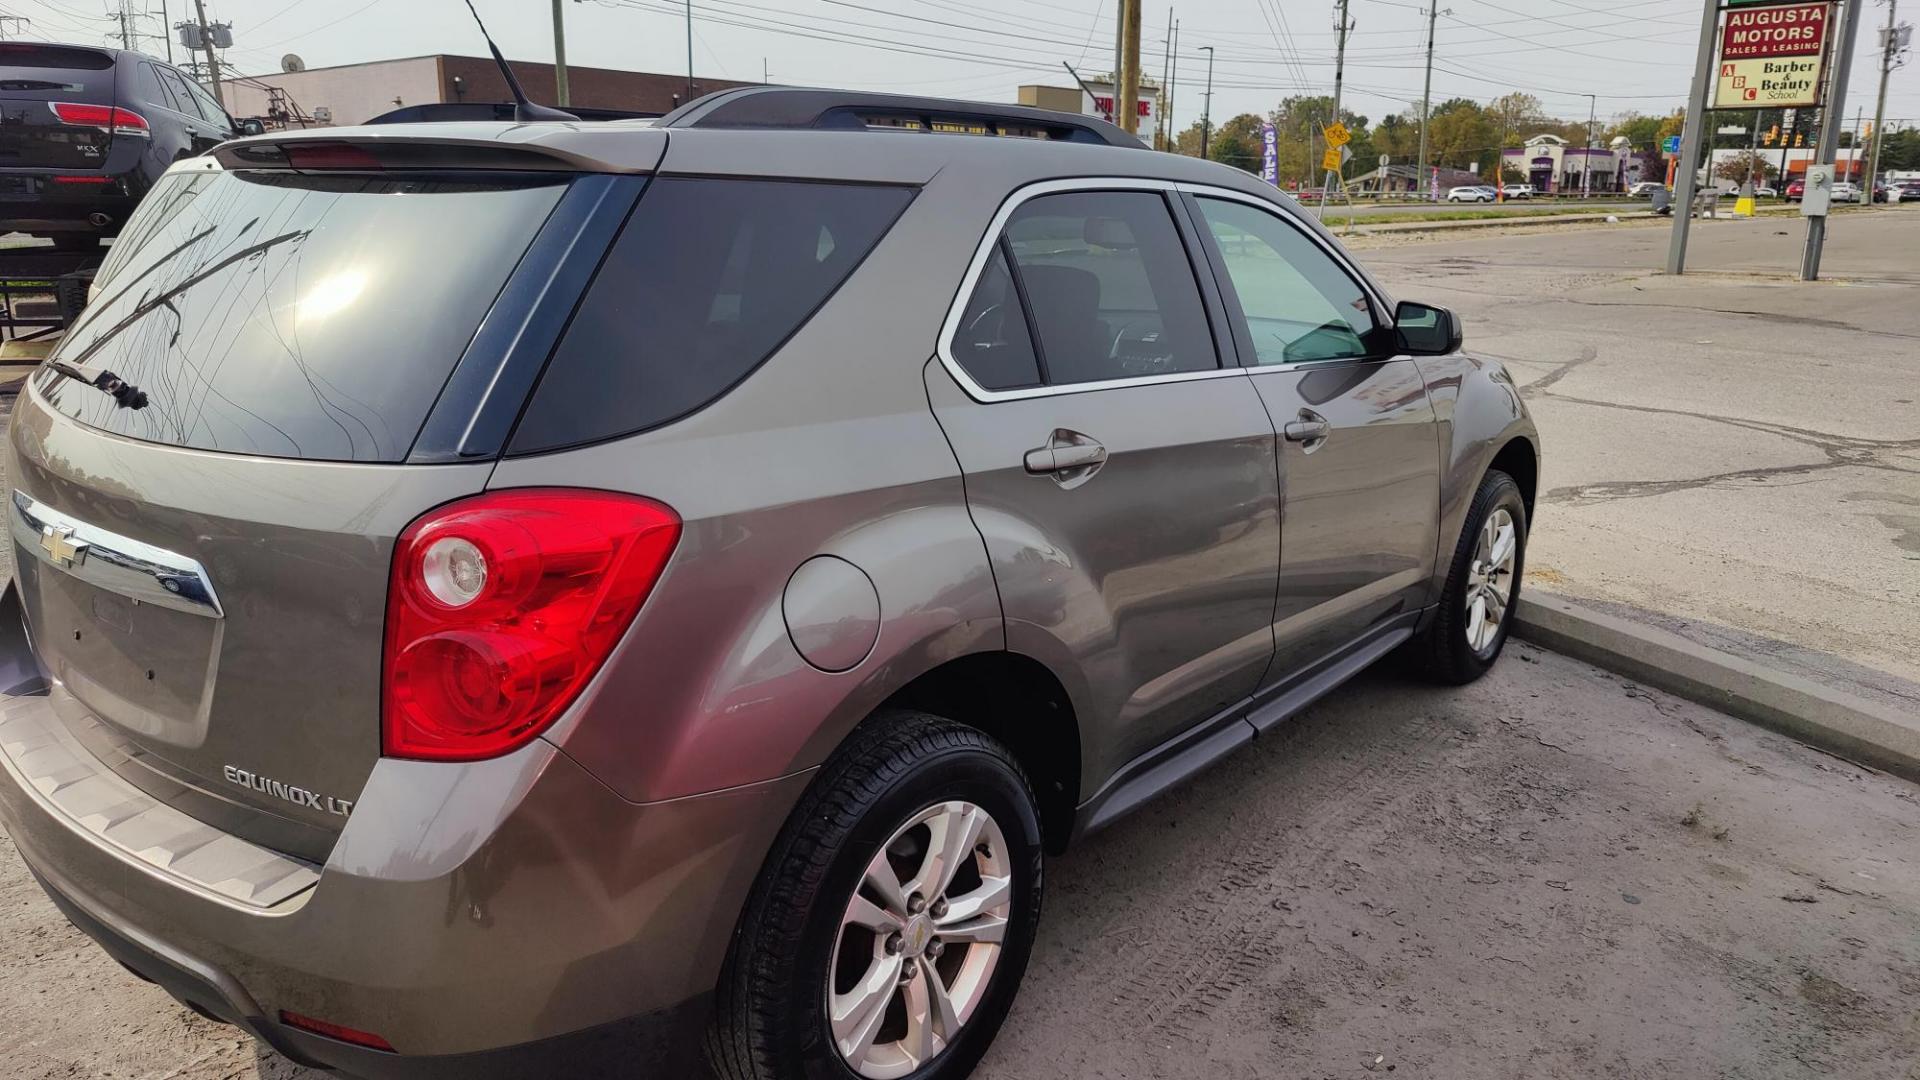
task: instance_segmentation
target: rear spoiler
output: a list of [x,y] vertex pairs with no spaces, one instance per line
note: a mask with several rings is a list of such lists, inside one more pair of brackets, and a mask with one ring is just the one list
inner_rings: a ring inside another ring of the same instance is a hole
[[638,173],[651,172],[664,152],[665,136],[647,131],[644,120],[617,124],[525,125],[504,129],[497,123],[391,124],[268,134],[224,142],[209,153],[227,169],[313,171],[476,169],[480,170]]

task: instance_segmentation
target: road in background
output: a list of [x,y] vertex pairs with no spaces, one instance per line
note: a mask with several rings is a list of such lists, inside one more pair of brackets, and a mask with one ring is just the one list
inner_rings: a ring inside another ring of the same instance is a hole
[[1825,281],[1807,286],[1788,279],[1797,266],[1804,226],[1795,218],[1696,221],[1689,275],[1676,279],[1657,274],[1667,230],[1640,225],[1566,227],[1442,238],[1368,237],[1349,242],[1398,296],[1453,305],[1466,320],[1468,349],[1507,362],[1533,411],[1545,441],[1545,471],[1527,570],[1531,584],[1642,616],[1704,642],[1920,713],[1920,452],[1920,207],[1838,214],[1831,222]]

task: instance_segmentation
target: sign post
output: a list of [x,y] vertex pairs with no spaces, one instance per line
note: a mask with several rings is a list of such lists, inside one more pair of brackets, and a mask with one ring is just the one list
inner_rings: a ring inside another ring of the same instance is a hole
[[[1836,61],[1830,65],[1829,85],[1825,100],[1825,115],[1828,119],[1822,123],[1814,162],[1830,165],[1836,161],[1841,123],[1833,122],[1844,114],[1851,57],[1863,13],[1860,9],[1863,0],[1846,0],[1840,5],[1839,22],[1834,35]],[[1803,281],[1817,280],[1822,256],[1827,218],[1823,216],[1808,217],[1806,241],[1800,276]],[[1866,178],[1867,206],[1871,207],[1871,178]]]
[[1703,10],[1695,73],[1686,107],[1680,154],[1675,166],[1677,182],[1673,226],[1665,273],[1676,275],[1683,274],[1702,139],[1705,127],[1708,80],[1714,58],[1715,34],[1719,21],[1719,0],[1703,0]]

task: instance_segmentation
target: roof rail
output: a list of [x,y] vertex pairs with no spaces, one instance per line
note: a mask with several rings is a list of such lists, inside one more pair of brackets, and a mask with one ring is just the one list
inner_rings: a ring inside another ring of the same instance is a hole
[[655,126],[663,128],[743,129],[898,130],[1023,137],[1144,149],[1140,139],[1101,119],[1047,109],[926,97],[811,88],[761,86],[729,89],[706,95],[667,113]]

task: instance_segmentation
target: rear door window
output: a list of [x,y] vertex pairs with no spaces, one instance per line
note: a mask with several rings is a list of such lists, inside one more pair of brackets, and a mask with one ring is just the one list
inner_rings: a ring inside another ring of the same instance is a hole
[[188,80],[177,71],[169,68],[161,68],[160,72],[163,80],[167,85],[173,96],[176,110],[188,116],[205,118],[191,90]]
[[181,111],[181,107],[163,81],[158,70],[153,64],[143,62],[139,65],[140,81],[139,99],[144,102],[174,111]]
[[222,106],[215,100],[211,94],[191,79],[184,79],[188,89],[195,101],[203,118],[223,127],[227,126],[228,118]]
[[1050,385],[1063,385],[1217,369],[1218,356],[1191,262],[1163,195],[1147,191],[1085,191],[1038,196],[1022,204],[1007,221],[1006,240],[1038,333],[1040,360]]
[[37,385],[55,409],[91,426],[137,439],[209,450],[322,460],[393,462],[404,460],[438,394],[496,296],[566,188],[566,176],[555,174],[312,174],[210,171],[172,173],[155,186],[128,224],[96,281],[97,297],[53,355],[91,376],[108,370],[147,393],[148,407],[128,410],[96,388],[43,371]]
[[709,404],[753,371],[812,316],[885,234],[913,196],[907,188],[826,183],[670,177],[653,180],[600,270],[549,364],[512,440],[512,452],[535,452],[595,441],[659,426]]

